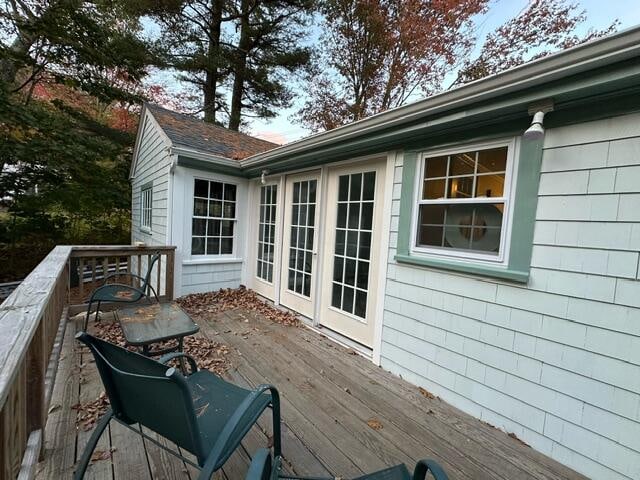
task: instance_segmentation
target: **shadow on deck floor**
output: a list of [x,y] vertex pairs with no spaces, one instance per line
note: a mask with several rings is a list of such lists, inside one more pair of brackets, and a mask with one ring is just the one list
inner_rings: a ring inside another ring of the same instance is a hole
[[[377,367],[372,363],[311,330],[274,324],[255,314],[235,309],[199,322],[202,335],[229,346],[232,366],[227,375],[230,380],[245,387],[270,382],[278,387],[282,395],[283,445],[286,469],[299,475],[351,477],[400,462],[412,465],[420,458],[434,458],[444,467],[451,479],[575,479],[583,477],[505,434],[458,410],[437,398],[429,398],[414,386]],[[38,468],[38,479],[71,478],[74,465],[91,433],[76,428],[74,404],[95,400],[103,389],[88,351],[74,344],[75,325],[69,321],[45,437],[45,458]],[[197,479],[197,470],[112,421],[97,448],[103,459],[95,461],[86,474],[86,479]],[[216,478],[235,480],[243,479],[253,452],[268,443],[270,432],[269,413],[255,426]],[[155,438],[168,445],[160,436]]]

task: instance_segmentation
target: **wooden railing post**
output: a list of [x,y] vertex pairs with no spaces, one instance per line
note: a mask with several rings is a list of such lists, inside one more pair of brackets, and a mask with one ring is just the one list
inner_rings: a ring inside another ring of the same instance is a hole
[[168,300],[170,301],[174,299],[174,283],[175,261],[175,250],[170,250],[167,254],[166,268],[165,283],[166,281],[165,290],[165,294]]

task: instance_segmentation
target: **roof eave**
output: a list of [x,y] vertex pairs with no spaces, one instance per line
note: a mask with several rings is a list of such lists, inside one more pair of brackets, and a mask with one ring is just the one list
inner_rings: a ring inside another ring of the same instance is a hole
[[635,27],[602,39],[596,40],[523,65],[411,104],[387,111],[330,131],[317,134],[266,152],[248,157],[239,162],[243,168],[256,168],[262,165],[312,149],[320,148],[327,144],[344,141],[415,120],[485,101],[504,95],[540,85],[635,57],[640,56],[640,27]]

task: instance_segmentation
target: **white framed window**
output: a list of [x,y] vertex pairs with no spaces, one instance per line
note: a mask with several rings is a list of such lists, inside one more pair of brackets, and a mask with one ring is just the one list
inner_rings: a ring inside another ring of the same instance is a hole
[[192,223],[192,239],[191,252],[192,256],[203,255],[232,255],[234,246],[234,234],[236,227],[236,202],[237,186],[233,184],[201,179],[194,179],[194,201]]
[[152,185],[146,185],[141,188],[141,208],[140,212],[141,224],[141,229],[145,231],[150,232],[152,228]]
[[515,154],[515,141],[507,140],[436,151],[424,152],[421,157],[417,174],[416,203],[413,216],[413,251],[417,253],[499,263],[504,263],[507,256],[507,239],[510,234],[510,214],[512,200]]
[[257,266],[256,275],[263,280],[272,283],[273,279],[275,244],[276,228],[277,184],[265,185],[260,187],[260,199],[259,212]]

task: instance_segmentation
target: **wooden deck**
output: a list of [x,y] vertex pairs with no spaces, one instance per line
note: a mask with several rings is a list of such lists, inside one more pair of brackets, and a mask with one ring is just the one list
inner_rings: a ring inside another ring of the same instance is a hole
[[[238,310],[220,314],[201,324],[201,334],[230,346],[233,367],[227,376],[239,385],[252,386],[265,382],[275,384],[282,394],[283,446],[287,471],[301,475],[317,475],[349,477],[401,462],[413,465],[419,458],[432,458],[440,462],[452,479],[574,479],[583,477],[503,433],[465,414],[436,398],[427,398],[414,386],[376,367],[372,363],[309,329],[282,326],[250,313]],[[46,431],[44,461],[38,465],[38,479],[71,478],[74,465],[91,433],[76,429],[74,404],[97,399],[102,387],[89,354],[74,343],[75,326],[70,322],[67,329]],[[97,449],[105,453],[112,449],[111,458],[96,461],[89,469],[85,479],[194,479],[198,471],[112,421],[110,428],[103,436]],[[216,477],[230,480],[243,479],[252,453],[258,448],[267,445],[270,432],[269,417],[265,415]]]

